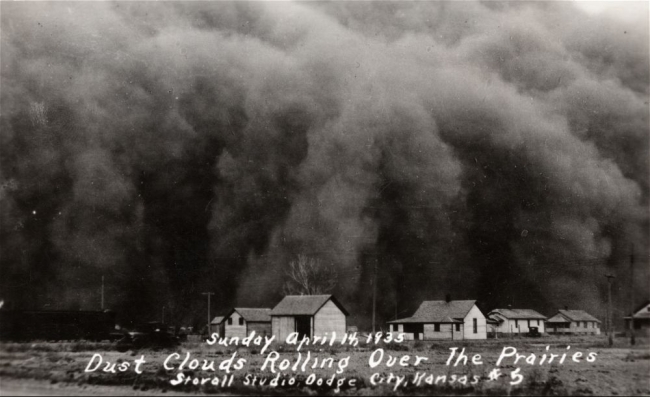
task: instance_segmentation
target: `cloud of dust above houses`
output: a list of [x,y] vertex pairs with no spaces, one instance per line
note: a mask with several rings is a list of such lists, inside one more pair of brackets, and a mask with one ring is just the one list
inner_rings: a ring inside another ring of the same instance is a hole
[[305,253],[337,267],[341,278],[337,292],[361,317],[370,309],[370,281],[375,260],[379,269],[380,307],[385,316],[414,307],[423,298],[441,298],[450,290],[454,297],[478,299],[486,305],[517,305],[549,310],[567,304],[601,313],[605,272],[617,273],[622,284],[628,275],[627,254],[634,243],[639,257],[648,258],[648,31],[647,4],[641,4],[638,25],[584,13],[569,3],[426,2],[240,3],[235,2],[2,3],[0,175],[2,294],[25,305],[96,308],[100,275],[106,275],[111,306],[132,317],[168,305],[181,319],[208,289],[217,292],[217,305],[273,305],[279,298],[284,270],[297,253]]

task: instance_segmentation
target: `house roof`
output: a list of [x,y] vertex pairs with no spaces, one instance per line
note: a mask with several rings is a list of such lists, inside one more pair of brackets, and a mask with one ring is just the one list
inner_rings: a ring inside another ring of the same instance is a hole
[[224,316],[216,316],[211,322],[211,324],[219,324],[224,320]]
[[331,300],[346,316],[350,314],[347,311],[336,299],[333,295],[287,295],[270,311],[270,316],[314,315],[319,311],[321,307]]
[[475,300],[458,300],[456,301],[423,301],[412,317],[392,321],[388,323],[432,323],[455,322],[458,320],[463,319],[475,304]]
[[435,318],[448,317],[456,319],[463,319],[475,304],[475,300],[467,300],[445,301],[441,300],[439,301],[423,301],[420,306],[414,314],[413,317],[426,319],[427,318]]
[[[634,311],[634,315],[633,315],[635,319],[650,319],[650,301],[646,301]],[[626,319],[630,319],[630,315],[624,318]]]
[[271,310],[270,308],[233,308],[228,314],[225,318],[228,318],[235,311],[241,315],[247,322],[271,322],[270,314]]
[[547,320],[546,319],[546,323],[569,323],[570,321],[569,319],[563,316],[559,313],[558,313]]
[[[554,323],[564,322],[571,321],[593,321],[601,323],[601,321],[582,310],[559,310],[557,314],[549,319],[547,322]],[[566,319],[564,321],[560,318],[557,317],[560,315]]]
[[429,318],[425,320],[421,318],[412,317],[401,319],[386,322],[390,324],[393,323],[401,324],[399,323],[444,323],[442,324],[449,323],[458,323],[462,324],[463,321],[450,318],[449,316],[442,316],[444,317],[433,318]]
[[547,319],[547,317],[531,309],[493,309],[488,315],[494,314],[498,314],[508,319]]

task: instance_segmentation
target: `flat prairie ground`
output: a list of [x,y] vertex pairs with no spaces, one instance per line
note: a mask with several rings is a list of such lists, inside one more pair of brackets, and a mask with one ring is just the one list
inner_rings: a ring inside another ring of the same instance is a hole
[[[628,339],[616,338],[613,347],[609,347],[605,336],[591,337],[546,337],[532,339],[520,338],[474,341],[420,341],[384,344],[366,344],[364,339],[358,346],[336,344],[307,346],[296,352],[296,346],[275,343],[262,353],[260,346],[210,346],[205,343],[185,343],[173,349],[118,352],[113,344],[85,342],[59,343],[45,342],[0,344],[0,395],[14,394],[25,395],[91,394],[98,395],[132,394],[137,395],[168,394],[272,395],[277,394],[310,395],[320,394],[339,395],[410,395],[414,394],[515,395],[650,395],[650,345],[648,339],[638,338],[635,346],[630,346]],[[448,364],[450,353],[453,347],[467,355],[467,365],[462,360],[454,367],[456,357]],[[496,365],[504,350],[509,355]],[[140,364],[135,372],[137,359],[144,359]],[[179,368],[186,357],[189,357],[183,368]],[[415,366],[416,356],[423,357]],[[274,372],[269,367],[273,357]],[[516,361],[515,351],[522,356]],[[231,359],[228,372],[224,369]]]

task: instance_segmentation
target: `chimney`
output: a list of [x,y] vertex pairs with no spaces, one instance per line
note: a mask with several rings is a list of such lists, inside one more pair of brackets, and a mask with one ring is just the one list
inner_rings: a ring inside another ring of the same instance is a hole
[[566,304],[564,307],[564,310],[568,310],[568,306]]
[[451,295],[448,293],[445,298],[445,299],[448,304],[451,300]]
[[512,305],[510,303],[508,306],[508,309],[512,310],[510,309],[512,309]]

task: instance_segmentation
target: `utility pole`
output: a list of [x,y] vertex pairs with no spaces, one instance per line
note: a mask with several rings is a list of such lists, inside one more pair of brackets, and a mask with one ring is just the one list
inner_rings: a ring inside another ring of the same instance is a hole
[[376,309],[376,301],[377,279],[377,261],[375,257],[374,260],[374,267],[373,288],[373,302],[372,323],[372,329],[373,335],[375,332]]
[[608,303],[607,312],[608,328],[607,326],[608,332],[608,338],[610,348],[613,344],[612,327],[612,308],[611,287],[612,279],[616,277],[612,275],[608,275],[604,276],[607,277],[608,281]]
[[204,292],[203,295],[207,295],[208,301],[208,310],[207,314],[208,318],[207,321],[207,329],[206,331],[209,336],[210,332],[211,315],[210,310],[210,296],[215,294],[212,292]]
[[634,312],[635,308],[634,301],[635,294],[634,293],[634,246],[633,243],[631,248],[630,263],[630,313],[630,341],[631,345],[635,345],[635,340],[634,319]]
[[103,312],[104,308],[104,277],[102,274],[101,281],[101,309]]

